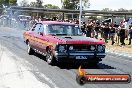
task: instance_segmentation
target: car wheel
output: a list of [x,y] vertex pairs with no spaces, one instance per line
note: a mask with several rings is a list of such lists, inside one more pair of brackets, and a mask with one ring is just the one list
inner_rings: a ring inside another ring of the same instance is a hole
[[27,51],[29,55],[35,54],[34,53],[34,51],[31,47],[28,41],[27,47]]
[[51,65],[55,64],[55,60],[53,56],[52,51],[49,49],[48,48],[46,55],[46,59],[47,63]]

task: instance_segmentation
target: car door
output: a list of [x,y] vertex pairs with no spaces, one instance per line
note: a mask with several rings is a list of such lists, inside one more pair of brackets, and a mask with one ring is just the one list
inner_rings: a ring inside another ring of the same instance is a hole
[[38,42],[39,47],[38,45],[39,51],[41,51],[43,53],[45,53],[46,49],[46,47],[49,41],[46,37],[45,29],[43,24],[41,24],[38,32],[39,36],[38,35],[39,43]]
[[25,36],[27,36],[30,43],[30,45],[33,49],[35,46],[35,35],[34,37],[35,29],[37,24],[35,24],[29,31],[25,33]]
[[38,50],[39,48],[39,32],[38,34],[40,27],[40,23],[36,23],[32,30],[32,38],[31,38],[33,43],[32,44],[33,48]]

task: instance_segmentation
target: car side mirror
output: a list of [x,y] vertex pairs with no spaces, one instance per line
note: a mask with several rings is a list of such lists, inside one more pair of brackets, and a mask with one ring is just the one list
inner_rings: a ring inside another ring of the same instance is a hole
[[41,32],[39,34],[42,36],[45,34]]

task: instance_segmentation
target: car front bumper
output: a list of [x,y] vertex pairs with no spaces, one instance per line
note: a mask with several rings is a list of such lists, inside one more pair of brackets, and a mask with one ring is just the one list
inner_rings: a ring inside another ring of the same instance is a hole
[[[62,53],[58,53],[56,51],[54,55],[57,60],[57,61],[62,62],[71,62],[75,61],[73,62],[77,61],[86,62],[90,61],[94,61],[99,60],[100,62],[102,57],[103,59],[106,55],[106,53],[102,53],[88,52],[76,52]],[[79,57],[81,58],[78,58]]]

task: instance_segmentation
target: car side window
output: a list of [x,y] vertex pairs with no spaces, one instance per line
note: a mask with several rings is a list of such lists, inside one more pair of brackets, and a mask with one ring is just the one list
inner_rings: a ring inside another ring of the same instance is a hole
[[40,24],[36,24],[33,28],[32,31],[37,32],[38,32],[39,28],[40,28]]
[[43,24],[41,24],[39,29],[38,32],[40,33],[44,33],[44,28]]

